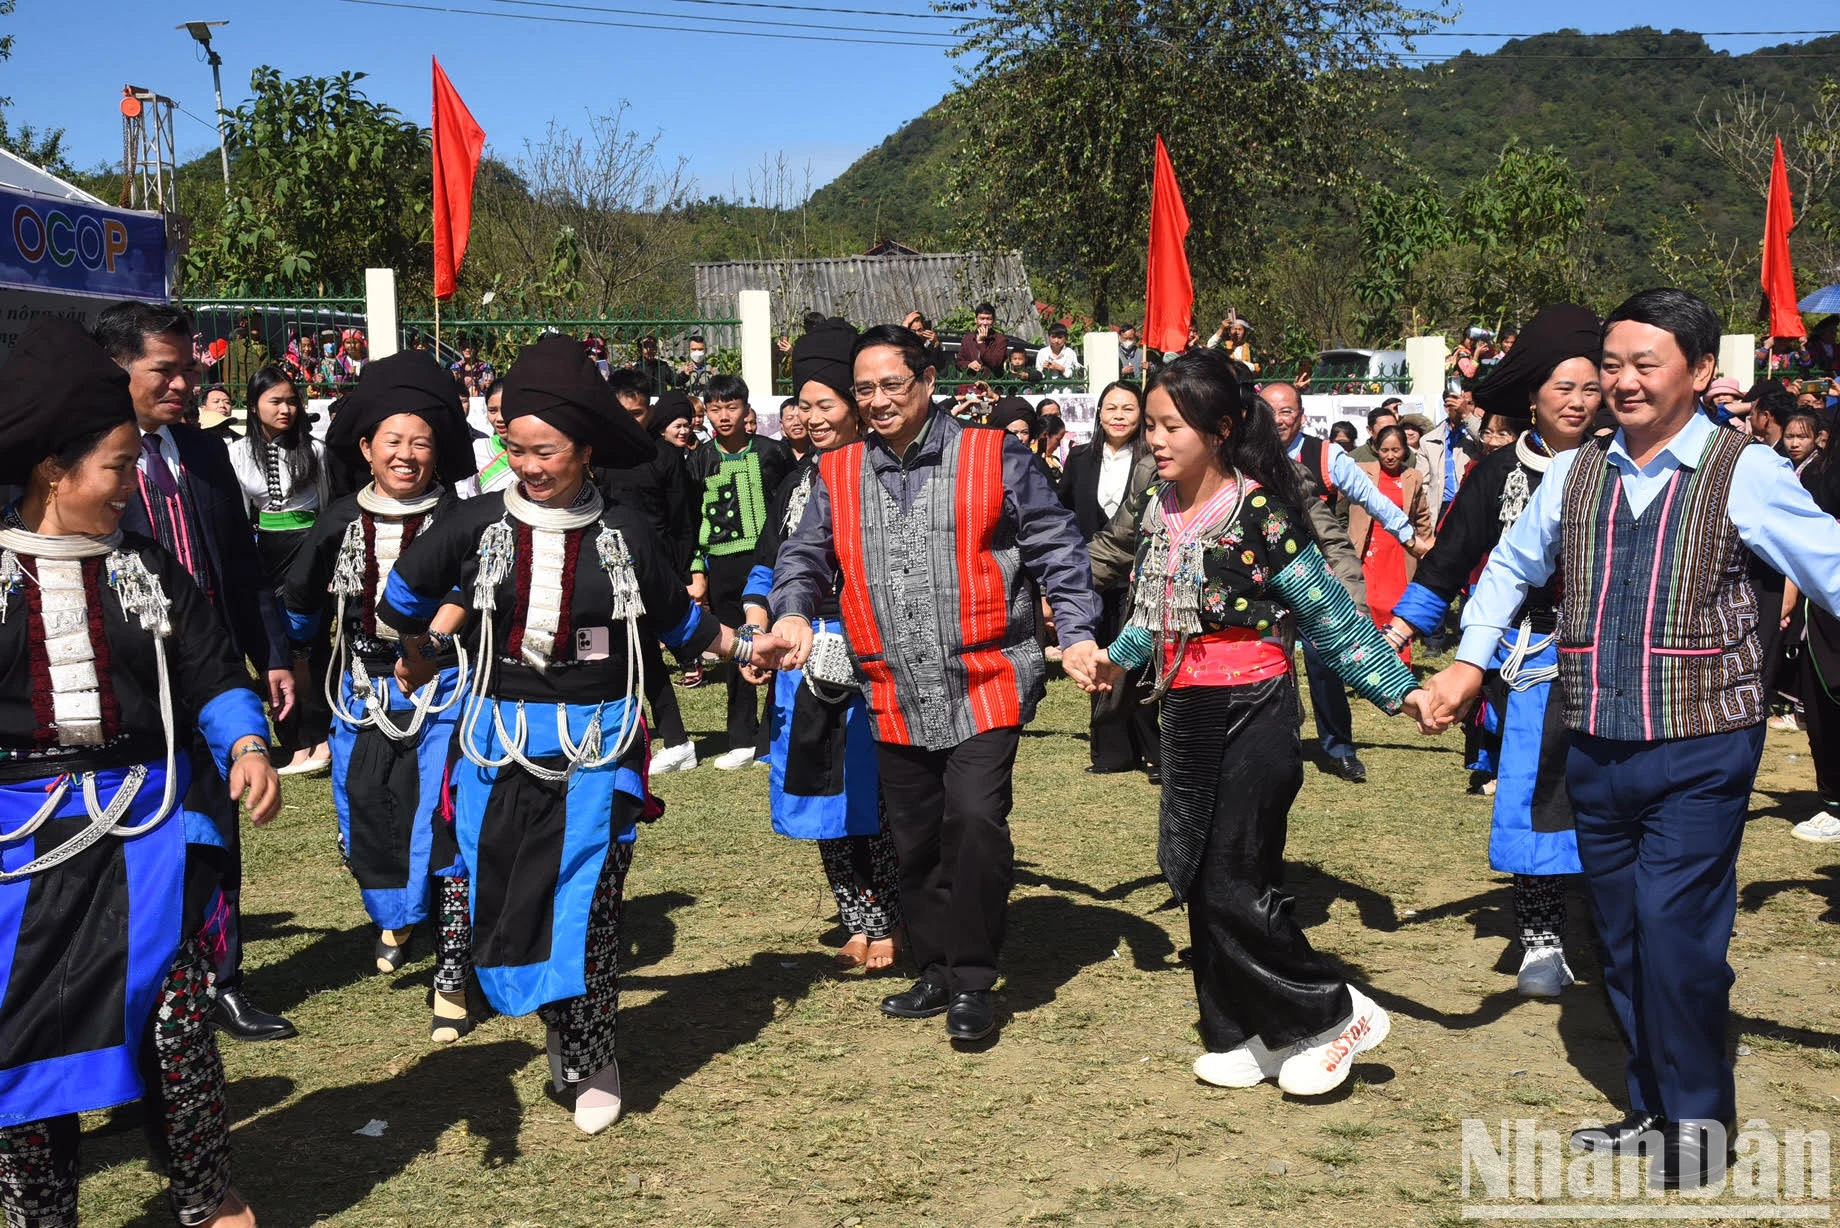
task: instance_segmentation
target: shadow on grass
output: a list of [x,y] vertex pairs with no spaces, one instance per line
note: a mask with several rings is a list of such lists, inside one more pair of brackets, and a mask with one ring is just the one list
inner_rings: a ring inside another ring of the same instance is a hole
[[697,897],[682,892],[665,891],[626,900],[622,907],[620,921],[621,950],[618,967],[624,972],[654,965],[669,957],[675,950],[677,927],[670,913],[694,905]]
[[1816,920],[1827,922],[1840,922],[1840,865],[1829,865],[1812,870],[1811,877],[1792,879],[1763,880],[1746,883],[1739,890],[1739,908],[1745,912],[1756,912],[1777,895],[1793,891],[1804,891],[1824,902],[1826,907]]
[[[520,1039],[462,1045],[430,1052],[397,1076],[373,1082],[322,1089],[232,1131],[234,1179],[267,1228],[303,1228],[350,1209],[436,1147],[442,1135],[457,1123],[465,1122],[468,1135],[484,1141],[484,1166],[494,1168],[512,1164],[519,1156],[518,1136],[523,1114],[514,1080],[540,1051]],[[354,1134],[374,1118],[389,1123],[380,1139]]]
[[1054,1001],[1060,989],[1085,968],[1107,961],[1128,946],[1135,968],[1148,972],[1182,968],[1174,959],[1174,945],[1163,927],[1124,909],[1084,903],[1058,896],[1027,896],[1012,902],[1008,917],[1009,935],[1005,943],[1003,1000],[1008,1015],[1017,1015]]
[[1825,810],[1824,796],[1817,790],[1807,789],[1775,790],[1760,788],[1755,791],[1757,797],[1766,796],[1774,800],[1772,805],[1757,808],[1753,798],[1753,806],[1746,818],[1747,824],[1762,819],[1778,819],[1792,823],[1798,823]]
[[339,989],[374,975],[373,951],[376,942],[375,929],[367,922],[340,929],[292,925],[293,913],[245,914],[241,922],[245,946],[306,934],[317,935],[309,944],[278,959],[247,970],[251,998],[267,1011],[284,1015],[318,993]]
[[[264,1077],[239,1080],[230,1086],[228,1100],[238,1123],[231,1130],[231,1181],[256,1210],[264,1228],[305,1228],[351,1209],[436,1147],[443,1133],[463,1121],[470,1136],[484,1140],[486,1167],[503,1167],[519,1158],[518,1137],[523,1111],[513,1080],[540,1051],[525,1042],[510,1040],[433,1051],[399,1074],[379,1081],[318,1090],[287,1106],[247,1119],[253,1103],[272,1104],[292,1091],[290,1080]],[[85,1171],[136,1159],[146,1151],[137,1131],[85,1143]],[[174,1219],[165,1189],[149,1197],[128,1222],[129,1228],[169,1228]],[[383,1137],[371,1138],[353,1133],[375,1118],[389,1123]]]
[[1014,880],[1019,885],[1042,886],[1058,892],[1082,895],[1095,900],[1106,901],[1123,900],[1138,891],[1165,882],[1161,873],[1149,873],[1101,890],[1078,880],[1040,872],[1036,862],[1018,861],[1015,867]]
[[621,1070],[626,1113],[649,1113],[675,1087],[691,1077],[716,1057],[755,1040],[783,1009],[803,999],[815,984],[830,977],[832,960],[827,954],[806,951],[798,953],[764,952],[755,954],[746,964],[671,976],[622,976],[623,988],[663,990],[644,1005],[622,1008],[619,1013],[621,1048],[627,1056]]

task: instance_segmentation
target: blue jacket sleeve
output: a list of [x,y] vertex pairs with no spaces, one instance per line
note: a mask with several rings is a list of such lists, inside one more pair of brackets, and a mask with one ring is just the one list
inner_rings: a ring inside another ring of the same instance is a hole
[[1339,445],[1330,448],[1331,476],[1339,490],[1360,506],[1373,518],[1404,544],[1412,543],[1415,535],[1406,512],[1381,493],[1356,462]]

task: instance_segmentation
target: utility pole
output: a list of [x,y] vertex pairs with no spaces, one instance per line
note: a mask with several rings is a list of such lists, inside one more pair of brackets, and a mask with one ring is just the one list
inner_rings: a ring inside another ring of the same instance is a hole
[[221,167],[226,197],[230,194],[230,173],[222,119],[223,101],[221,82],[221,57],[212,47],[211,28],[227,25],[228,20],[186,22],[175,28],[186,30],[204,49],[213,77],[216,107],[214,118],[219,139]]

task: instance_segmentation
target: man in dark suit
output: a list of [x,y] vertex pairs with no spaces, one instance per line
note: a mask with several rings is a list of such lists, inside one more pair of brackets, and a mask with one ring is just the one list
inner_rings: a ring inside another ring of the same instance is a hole
[[[222,440],[182,423],[197,377],[190,316],[173,306],[123,301],[98,316],[94,337],[128,374],[137,420],[143,434],[137,495],[123,512],[121,528],[154,538],[180,559],[216,610],[238,652],[266,678],[274,720],[282,719],[292,707],[295,692],[290,655],[271,583],[255,547],[240,488]],[[212,819],[223,840],[222,890],[227,909],[224,955],[218,970],[218,1001],[213,1022],[223,1031],[243,1040],[279,1039],[297,1034],[287,1019],[258,1010],[244,993],[241,974],[239,813],[200,738],[194,739],[192,785],[183,805]]]

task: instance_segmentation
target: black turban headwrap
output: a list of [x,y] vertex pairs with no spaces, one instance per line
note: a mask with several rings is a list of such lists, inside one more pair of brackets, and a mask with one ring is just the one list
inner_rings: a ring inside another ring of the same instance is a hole
[[578,341],[550,333],[523,349],[503,380],[502,415],[507,423],[527,415],[535,416],[568,436],[571,440],[592,450],[592,464],[604,468],[632,468],[647,463],[657,456],[655,443],[616,398],[606,379]]
[[1520,332],[1512,349],[1474,390],[1474,400],[1482,411],[1524,421],[1532,417],[1532,397],[1562,362],[1581,357],[1600,362],[1602,347],[1602,322],[1593,311],[1571,304],[1555,304],[1542,309]]
[[661,437],[664,429],[676,420],[694,421],[694,409],[687,395],[682,390],[672,389],[662,393],[648,410],[646,431],[654,438]]
[[23,486],[38,463],[85,439],[136,421],[127,372],[74,320],[43,316],[32,323],[0,369],[0,483]]
[[353,388],[339,401],[326,435],[326,447],[356,475],[368,472],[359,445],[385,420],[397,414],[413,414],[422,418],[433,431],[436,449],[436,476],[450,486],[474,474],[476,465],[458,383],[430,352],[412,349],[367,362]]
[[993,405],[985,423],[988,427],[1007,429],[1011,423],[1020,421],[1028,425],[1031,441],[1040,433],[1039,416],[1026,400],[1017,396],[1007,396],[998,399]]
[[792,348],[791,367],[794,396],[807,382],[816,381],[834,390],[854,404],[852,351],[859,334],[855,328],[840,318],[831,318],[820,322],[798,339]]

